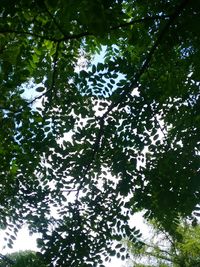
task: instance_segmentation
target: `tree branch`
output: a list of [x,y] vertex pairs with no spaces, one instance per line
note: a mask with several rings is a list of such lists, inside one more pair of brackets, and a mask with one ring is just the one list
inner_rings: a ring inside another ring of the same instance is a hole
[[[94,34],[88,31],[76,34],[74,34],[66,35],[57,23],[58,22],[55,23],[55,21],[54,17],[50,14],[50,15],[54,21],[54,22],[64,36],[65,37],[60,38],[56,38],[48,36],[42,35],[35,33],[26,31],[22,31],[10,29],[2,29],[1,28],[0,33],[5,34],[11,34],[13,33],[19,35],[27,35],[31,36],[45,40],[49,40],[55,42],[59,42],[66,41],[70,40],[77,39],[89,36],[93,36]],[[132,20],[133,21],[123,23],[112,27],[107,31],[107,33],[115,30],[133,25],[139,23],[144,23],[151,20],[162,19],[169,19],[170,17],[170,15],[164,15],[158,16],[160,15],[156,16],[155,16]]]
[[[51,97],[52,97],[52,93],[54,93],[54,95],[56,94],[55,89],[56,75],[57,69],[58,59],[58,55],[60,43],[60,42],[61,41],[57,42],[56,46],[56,50],[53,62],[52,78],[50,89],[49,89]],[[51,98],[50,99],[51,101]]]
[[56,20],[55,18],[48,9],[45,3],[45,1],[43,1],[43,5],[45,10],[56,26],[62,35],[65,36],[65,34],[62,28]]
[[146,252],[147,255],[151,257],[158,258],[162,260],[169,261],[167,262],[171,262],[173,261],[169,258],[165,256],[161,255],[157,255],[156,253],[150,252]]
[[169,28],[177,17],[185,7],[188,4],[189,0],[184,0],[175,10],[173,14],[170,17],[168,21],[158,35],[157,39],[156,40],[147,54],[144,61],[143,62],[141,67],[133,79],[129,87],[125,86],[124,90],[120,96],[119,97],[117,101],[112,103],[108,108],[106,112],[104,113],[103,117],[105,118],[113,109],[115,107],[124,100],[127,95],[131,93],[131,92],[138,84],[141,77],[144,73],[148,67],[150,63],[155,52],[161,43],[161,42],[163,38],[167,32]]
[[[99,130],[96,136],[92,151],[91,157],[89,162],[87,166],[82,175],[84,178],[85,174],[86,176],[88,172],[90,168],[90,167],[93,162],[98,151],[100,147],[101,139],[103,135],[104,121],[104,120],[101,116],[99,122],[100,127],[99,125]],[[80,192],[83,187],[84,181],[82,181],[79,186],[78,191],[77,189],[76,199],[78,199]]]
[[[159,252],[167,254],[171,259],[173,255],[173,254],[168,251],[162,249],[157,246],[156,246],[143,242],[144,245],[148,247],[153,249],[154,250],[158,250]],[[153,253],[152,251],[151,253]]]

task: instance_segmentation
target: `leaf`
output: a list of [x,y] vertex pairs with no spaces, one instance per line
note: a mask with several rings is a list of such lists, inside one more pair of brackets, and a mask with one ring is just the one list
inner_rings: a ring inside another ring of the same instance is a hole
[[37,87],[36,90],[38,92],[42,92],[46,89],[44,87],[40,86],[41,87]]
[[92,65],[92,72],[95,73],[97,69],[95,65]]
[[117,249],[122,247],[122,244],[118,244],[114,247]]

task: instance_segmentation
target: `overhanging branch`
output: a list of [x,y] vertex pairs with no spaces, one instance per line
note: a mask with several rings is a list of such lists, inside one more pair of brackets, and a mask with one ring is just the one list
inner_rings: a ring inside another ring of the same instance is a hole
[[[55,42],[59,42],[77,39],[89,36],[93,36],[96,35],[91,32],[85,31],[87,32],[83,32],[76,34],[72,34],[66,35],[57,23],[56,22],[57,28],[58,26],[61,33],[62,33],[64,37],[60,38],[55,38],[51,36],[44,35],[35,33],[33,32],[16,30],[14,29],[0,29],[0,33],[3,34],[9,34],[26,35],[30,36],[44,40],[47,40]],[[148,21],[162,19],[170,19],[170,15],[160,15],[155,16],[149,16],[144,18],[131,20],[130,22],[125,22],[121,24],[114,26],[110,27],[110,29],[108,29],[106,33],[108,33],[115,30],[131,26],[132,25],[140,23],[144,23]],[[51,17],[53,16],[50,13]]]
[[146,56],[145,59],[142,64],[141,68],[139,69],[129,87],[126,86],[123,92],[119,97],[117,101],[112,103],[108,108],[106,112],[104,113],[103,117],[105,118],[113,109],[114,108],[125,99],[125,97],[129,95],[135,87],[137,87],[138,84],[141,77],[147,69],[148,68],[151,61],[155,52],[161,43],[161,42],[163,39],[169,28],[188,3],[190,1],[188,0],[184,0],[175,10],[173,14],[172,14],[167,22],[163,28],[158,35],[157,39],[156,39]]
[[43,0],[42,5],[49,16],[52,20],[56,26],[58,30],[59,30],[62,35],[66,35],[65,34],[61,26],[57,21],[56,19],[51,13],[48,9],[45,3],[45,0],[44,2]]

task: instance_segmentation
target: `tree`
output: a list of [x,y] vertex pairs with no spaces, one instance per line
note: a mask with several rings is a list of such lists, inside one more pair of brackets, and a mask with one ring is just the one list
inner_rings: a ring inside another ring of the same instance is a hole
[[1,255],[0,256],[1,257],[0,262],[0,267],[38,267],[38,266],[42,267],[46,267],[48,265],[43,264],[38,254],[32,251],[28,251],[22,251],[9,254],[5,256]]
[[[2,4],[0,36],[1,40],[1,59],[0,140],[1,180],[0,212],[1,224],[10,234],[7,243],[11,246],[17,232],[21,225],[26,222],[29,226],[31,232],[41,232],[42,238],[38,241],[47,262],[59,266],[103,266],[102,255],[108,260],[110,255],[116,254],[125,259],[124,248],[113,248],[113,240],[120,240],[125,236],[137,243],[140,234],[136,229],[129,226],[128,221],[132,213],[146,208],[146,217],[157,219],[167,229],[173,232],[178,218],[188,216],[199,202],[199,124],[199,59],[200,50],[199,20],[200,6],[198,1],[181,0],[164,1],[82,0],[55,1],[49,0],[2,0]],[[94,56],[102,52],[103,62],[93,62]],[[80,66],[80,60],[84,61],[85,67]],[[56,211],[56,215],[52,214],[52,206]]]
[[[158,227],[154,225],[154,237],[148,240],[144,240],[143,245],[140,249],[134,247],[134,244],[128,242],[127,243],[132,255],[132,261],[130,261],[130,266],[138,267],[141,266],[145,267],[149,266],[170,267],[168,266],[179,267],[198,267],[200,263],[200,225],[197,225],[194,227],[186,222],[182,222],[177,229],[178,238],[174,238],[174,236],[169,236],[163,229],[155,228]],[[146,263],[141,263],[141,259],[145,259]]]

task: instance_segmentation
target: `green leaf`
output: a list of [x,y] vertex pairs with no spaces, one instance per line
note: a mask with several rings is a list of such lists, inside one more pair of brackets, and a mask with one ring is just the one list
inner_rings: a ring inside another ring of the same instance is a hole
[[36,90],[38,92],[42,92],[46,89],[44,87],[40,86],[41,87],[37,87]]
[[95,73],[97,69],[95,65],[92,65],[92,72]]

